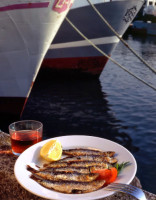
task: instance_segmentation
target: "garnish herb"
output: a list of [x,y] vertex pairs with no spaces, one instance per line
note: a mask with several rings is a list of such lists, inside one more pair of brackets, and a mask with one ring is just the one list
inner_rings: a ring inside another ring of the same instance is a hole
[[124,168],[129,165],[130,165],[130,162],[122,162],[121,164],[117,163],[113,166],[117,169],[118,173],[119,174],[123,169]]

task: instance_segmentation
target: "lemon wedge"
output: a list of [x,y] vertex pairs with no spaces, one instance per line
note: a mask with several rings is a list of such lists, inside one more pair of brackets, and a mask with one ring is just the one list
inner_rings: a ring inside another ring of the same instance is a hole
[[57,140],[51,140],[49,141],[43,145],[43,146],[40,151],[40,156],[47,161],[56,161],[60,159],[62,155],[62,147],[61,143]]

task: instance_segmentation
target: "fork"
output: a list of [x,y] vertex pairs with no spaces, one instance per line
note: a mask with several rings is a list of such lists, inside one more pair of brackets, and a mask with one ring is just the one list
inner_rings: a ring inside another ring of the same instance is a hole
[[139,200],[147,200],[144,193],[141,189],[131,185],[118,183],[112,183],[110,184],[106,187],[105,188],[106,190],[113,191],[121,192],[129,194],[133,196]]

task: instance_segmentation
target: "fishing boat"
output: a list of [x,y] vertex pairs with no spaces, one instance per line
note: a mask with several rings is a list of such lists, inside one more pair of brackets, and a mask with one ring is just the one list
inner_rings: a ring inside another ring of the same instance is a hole
[[72,4],[73,0],[64,1],[56,0],[0,0],[0,113],[2,117],[11,115],[16,116],[21,114],[39,70],[44,57],[52,41]]
[[[70,74],[75,75],[88,75],[99,77],[108,60],[108,58],[104,56],[100,53],[89,43],[82,36],[78,34],[67,20],[64,20],[57,34],[54,39],[53,43],[50,47],[41,66],[45,69],[51,69],[54,73],[65,76]],[[119,41],[118,37],[114,34],[106,24],[95,11],[90,3],[86,0],[81,1],[75,0],[73,5],[67,17],[76,27],[80,31],[92,42],[105,53],[110,56],[111,56],[113,49],[115,48]],[[120,38],[125,32],[136,15],[142,6],[145,1],[139,0],[89,0],[95,6],[98,11],[102,16],[118,34]]]
[[145,4],[143,9],[142,10],[141,16],[136,20],[133,23],[131,29],[132,33],[146,35],[151,35],[156,36],[156,0],[147,0]]
[[[67,16],[79,30],[104,52],[110,55],[117,44],[119,40],[116,36],[99,17],[87,0],[59,0],[0,0],[0,112],[1,116],[21,116],[23,110],[28,98],[41,65],[58,70],[71,70],[95,74],[100,74],[108,59],[103,56],[78,34],[68,22],[63,19]],[[120,37],[121,37],[142,6],[144,0],[90,0],[94,5],[118,33]],[[67,14],[70,8],[71,9],[68,15]]]

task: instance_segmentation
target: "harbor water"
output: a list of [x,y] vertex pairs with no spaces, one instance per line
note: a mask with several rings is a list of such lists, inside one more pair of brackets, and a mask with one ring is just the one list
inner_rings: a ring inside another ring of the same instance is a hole
[[[114,141],[126,147],[134,156],[138,164],[137,174],[144,189],[155,194],[156,192],[155,182],[156,178],[156,113],[156,91],[137,80],[121,69],[110,61],[109,60],[99,79],[66,77],[54,77],[51,73],[46,74],[46,79],[42,75],[42,70],[35,83],[23,114],[22,119],[32,119],[41,121],[44,125],[44,139],[56,136],[69,135],[91,135],[109,139]],[[156,75],[144,65],[121,43],[120,43],[114,51],[112,57],[121,64],[141,78],[156,87]],[[124,38],[128,44],[142,57],[152,66],[156,69],[156,37],[148,36],[144,37],[128,35]]]

